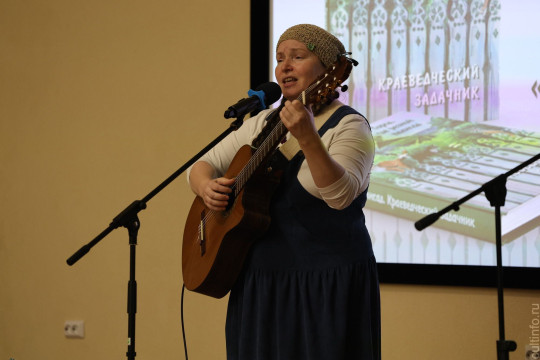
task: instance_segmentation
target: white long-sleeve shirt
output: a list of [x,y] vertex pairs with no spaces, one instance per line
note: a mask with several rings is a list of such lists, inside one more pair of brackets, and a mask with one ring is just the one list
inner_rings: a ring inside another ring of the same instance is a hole
[[[308,193],[325,201],[329,207],[336,209],[342,209],[350,205],[353,200],[368,187],[371,168],[373,164],[374,152],[374,143],[369,125],[366,119],[360,115],[352,114],[344,117],[336,127],[327,130],[321,139],[333,159],[345,169],[345,173],[340,179],[329,186],[322,188],[316,186],[311,175],[307,162],[303,161],[297,176],[300,183]],[[265,124],[265,120],[271,110],[263,110],[255,117],[247,119],[239,129],[233,132],[200,159],[211,165],[214,170],[214,177],[220,177],[224,175],[238,150],[244,145],[251,144],[253,140],[261,131]],[[315,117],[315,125],[322,125],[342,103],[336,100]],[[189,180],[190,168],[187,175]],[[287,139],[291,136],[288,132]]]

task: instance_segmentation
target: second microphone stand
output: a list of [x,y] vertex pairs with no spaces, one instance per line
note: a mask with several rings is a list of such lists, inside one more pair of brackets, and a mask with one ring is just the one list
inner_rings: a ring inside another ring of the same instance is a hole
[[486,183],[479,188],[436,213],[429,214],[415,223],[415,228],[420,231],[431,225],[443,215],[451,210],[459,211],[459,206],[473,197],[483,192],[489,201],[491,206],[495,208],[495,221],[497,282],[498,304],[499,334],[499,339],[497,342],[497,360],[509,360],[509,352],[517,350],[517,345],[515,341],[505,339],[504,307],[503,284],[502,247],[501,214],[501,207],[504,206],[507,192],[506,183],[508,177],[528,166],[540,159],[540,154],[537,155],[505,173],[500,175]]

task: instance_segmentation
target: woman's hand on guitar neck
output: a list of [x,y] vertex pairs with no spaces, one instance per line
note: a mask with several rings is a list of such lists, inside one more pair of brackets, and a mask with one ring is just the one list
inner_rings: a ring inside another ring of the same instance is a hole
[[283,123],[292,135],[298,140],[299,144],[309,142],[319,138],[314,122],[313,114],[310,109],[305,106],[298,100],[291,101],[287,100],[283,108],[280,113],[280,117]]
[[232,192],[231,186],[235,183],[235,179],[219,178],[212,178],[213,169],[207,162],[197,162],[193,167],[190,173],[190,184],[192,189],[203,201],[208,209],[216,211],[224,211],[227,207],[229,198],[228,194]]
[[323,143],[318,133],[314,122],[314,118],[310,108],[305,107],[300,101],[294,100],[293,102],[287,101],[284,107],[280,113],[280,117],[283,123],[294,137],[298,140],[298,143],[303,152],[315,184],[318,188],[324,188],[338,181],[345,174],[345,169],[331,157]]

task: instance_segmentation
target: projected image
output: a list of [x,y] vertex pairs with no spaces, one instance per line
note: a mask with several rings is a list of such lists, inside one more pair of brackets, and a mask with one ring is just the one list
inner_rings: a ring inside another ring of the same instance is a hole
[[[484,193],[472,198],[457,211],[449,212],[430,227],[420,232],[414,228],[414,222],[447,206],[477,189],[483,184],[540,153],[540,70],[537,64],[540,60],[540,35],[534,31],[540,4],[534,0],[516,2],[493,0],[359,0],[294,1],[295,5],[304,12],[291,11],[289,1],[273,1],[273,50],[280,32],[299,22],[309,22],[327,29],[339,38],[359,63],[347,83],[350,89],[339,98],[365,115],[370,122],[377,147],[366,209],[367,220],[378,262],[438,264],[492,265],[496,264],[495,239],[495,213]],[[505,205],[502,210],[503,264],[509,266],[540,267],[540,161],[508,178]]]

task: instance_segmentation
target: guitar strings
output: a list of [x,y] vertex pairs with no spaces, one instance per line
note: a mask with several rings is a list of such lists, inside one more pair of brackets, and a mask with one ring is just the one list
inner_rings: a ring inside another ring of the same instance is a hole
[[[247,181],[260,164],[263,159],[270,151],[273,147],[277,147],[279,139],[279,137],[283,136],[286,131],[286,128],[280,120],[272,130],[269,135],[257,149],[242,169],[237,175],[234,184],[230,187],[233,191],[235,199],[236,198],[244,186]],[[200,235],[204,233],[204,228],[208,222],[214,218],[218,213],[217,211],[209,210],[199,224],[196,239],[197,243],[201,245],[202,236]],[[284,133],[281,135],[278,133]]]

